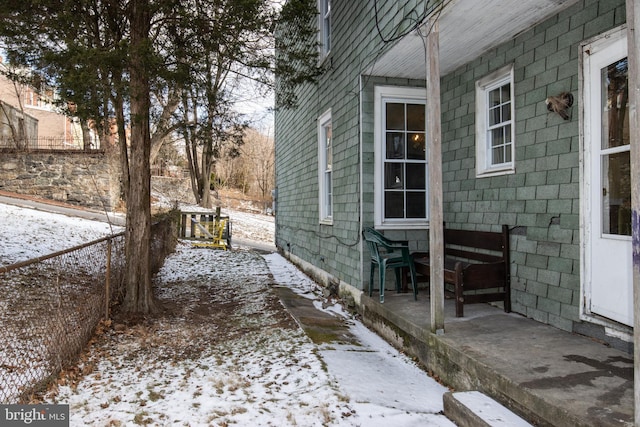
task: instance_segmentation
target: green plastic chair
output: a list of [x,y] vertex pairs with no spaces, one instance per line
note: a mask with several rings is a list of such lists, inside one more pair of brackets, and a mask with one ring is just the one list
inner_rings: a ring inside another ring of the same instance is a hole
[[396,284],[396,290],[400,292],[401,284],[401,274],[402,268],[409,268],[414,297],[417,301],[416,273],[414,263],[409,250],[408,242],[404,241],[390,240],[372,228],[368,227],[363,230],[363,239],[367,242],[371,257],[371,261],[369,287],[369,295],[371,298],[373,290],[374,272],[377,265],[379,273],[380,303],[384,303],[384,293],[385,273],[387,268],[393,268],[395,272]]

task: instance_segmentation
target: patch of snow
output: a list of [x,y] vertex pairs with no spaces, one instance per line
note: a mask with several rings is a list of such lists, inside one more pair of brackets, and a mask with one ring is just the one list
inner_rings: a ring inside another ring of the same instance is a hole
[[122,231],[123,227],[113,226],[102,222],[52,213],[44,211],[0,204],[0,233],[3,237],[0,241],[0,266],[5,266],[66,249],[104,237],[108,235]]
[[[447,390],[431,378],[412,361],[394,349],[336,304],[327,304],[315,282],[278,254],[262,255],[246,250],[220,251],[197,248],[182,240],[154,280],[159,300],[174,304],[175,312],[131,327],[107,330],[88,350],[78,367],[87,374],[76,382],[61,382],[56,392],[47,396],[48,402],[70,404],[71,426],[102,425],[122,426],[135,424],[201,426],[454,426],[442,413],[442,394]],[[0,204],[0,231],[4,237],[0,242],[0,264],[8,264],[56,251],[101,237],[110,232],[109,225]],[[267,288],[274,285],[286,286],[314,301],[317,308],[346,319],[359,345],[314,344],[274,300],[276,295]],[[241,232],[252,239],[273,242],[273,217],[230,211],[236,237]],[[218,307],[227,307],[223,314]]]

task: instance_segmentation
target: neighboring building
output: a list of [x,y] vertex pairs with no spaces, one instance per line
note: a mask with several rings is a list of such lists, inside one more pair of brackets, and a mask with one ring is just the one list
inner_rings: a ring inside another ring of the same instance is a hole
[[[429,225],[428,134],[425,73],[424,20],[433,12],[438,15],[440,39],[443,207],[447,227],[499,231],[501,223],[511,227],[512,311],[561,329],[598,337],[629,350],[633,332],[630,142],[627,102],[627,43],[625,0],[460,0],[453,2],[320,0],[318,24],[321,62],[325,70],[316,85],[303,85],[298,91],[299,107],[275,111],[277,209],[275,242],[285,255],[323,282],[339,282],[342,289],[357,294],[368,287],[368,255],[360,237],[363,227],[374,226],[391,238],[408,239],[414,250],[427,250]],[[550,111],[546,104],[569,98],[574,106]]]
[[[5,105],[9,105],[21,115],[27,115],[35,119],[38,124],[34,135],[32,126],[26,136],[30,148],[83,149],[82,131],[79,121],[62,114],[54,104],[55,94],[51,88],[45,87],[35,88],[27,85],[15,83],[0,73],[0,99]],[[0,62],[0,67],[6,68],[6,65]],[[3,139],[8,133],[3,132]],[[0,115],[4,121],[6,116]],[[8,146],[4,142],[0,146]]]
[[32,116],[27,114],[11,105],[5,102],[0,100],[0,146],[9,145],[15,145],[26,144],[27,141],[37,138],[38,132],[38,119]]

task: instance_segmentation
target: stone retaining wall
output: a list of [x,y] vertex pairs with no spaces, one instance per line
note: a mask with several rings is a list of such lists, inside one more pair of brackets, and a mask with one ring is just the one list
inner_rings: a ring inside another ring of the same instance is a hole
[[119,201],[119,172],[117,164],[104,152],[70,152],[0,152],[0,189],[21,194],[38,196],[44,198],[102,210],[113,211]]

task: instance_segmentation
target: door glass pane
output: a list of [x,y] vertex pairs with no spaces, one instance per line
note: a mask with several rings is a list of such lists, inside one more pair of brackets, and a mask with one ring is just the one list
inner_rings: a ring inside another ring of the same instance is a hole
[[631,236],[631,194],[630,171],[630,151],[625,151],[619,153],[611,154],[602,156],[602,204],[603,234],[627,235]]
[[[602,110],[601,174],[602,178],[601,186],[602,230],[603,234],[626,235],[631,235],[631,200],[629,134],[628,93],[628,62],[625,58],[606,67],[601,70],[602,93]],[[620,151],[620,147],[626,147],[625,151]]]
[[628,94],[628,60],[625,58],[602,69],[602,130],[602,149],[617,147],[624,145],[629,145]]

